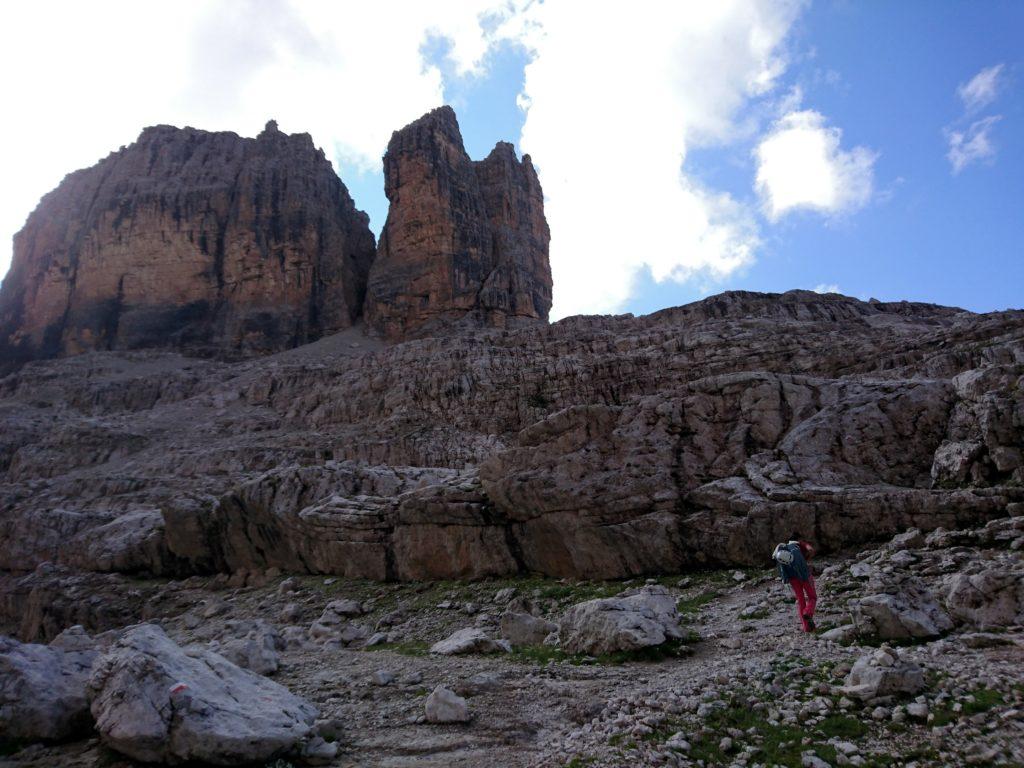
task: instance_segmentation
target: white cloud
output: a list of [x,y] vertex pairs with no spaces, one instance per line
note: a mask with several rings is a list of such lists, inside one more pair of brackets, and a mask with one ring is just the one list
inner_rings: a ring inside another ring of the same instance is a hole
[[974,122],[963,131],[947,129],[946,134],[949,145],[947,157],[951,164],[954,175],[958,174],[965,168],[974,163],[992,161],[996,154],[996,147],[990,135],[992,127],[1002,118],[998,115],[984,118]]
[[283,131],[311,133],[315,143],[357,168],[377,170],[391,132],[443,102],[443,82],[438,68],[425,62],[420,50],[430,36],[447,36],[456,73],[477,72],[494,35],[481,27],[481,14],[507,16],[513,11],[502,0],[454,0],[426,3],[409,0],[356,4],[315,0],[197,3],[140,3],[133,0],[108,0],[99,4],[39,0],[31,3],[5,3],[0,11],[0,98],[7,108],[0,129],[0,161],[5,177],[0,189],[0,276],[6,272],[13,236],[42,195],[54,187],[67,172],[91,165],[120,145],[131,143],[145,125],[168,123],[256,135],[270,116],[278,120]]
[[424,46],[432,37],[444,37],[455,75],[479,74],[494,43],[512,39],[530,52],[521,103],[527,115],[520,145],[533,156],[542,177],[553,236],[551,256],[556,285],[554,315],[622,310],[638,275],[646,267],[656,280],[719,280],[752,261],[759,244],[757,219],[747,205],[698,183],[685,164],[689,149],[750,138],[752,104],[775,86],[785,66],[785,41],[803,0],[725,0],[716,3],[588,4],[584,20],[578,4],[567,0],[446,0],[428,3],[406,0],[355,5],[316,0],[159,4],[112,0],[99,5],[46,0],[4,5],[0,22],[0,67],[10,75],[0,82],[0,95],[12,116],[0,124],[0,157],[6,180],[0,189],[0,274],[6,271],[10,239],[39,199],[69,171],[90,165],[119,145],[132,142],[145,124],[168,123],[255,135],[272,116],[286,132],[309,131],[316,143],[350,167],[377,171],[390,133],[443,101],[443,72],[424,58]]
[[827,125],[824,116],[812,109],[789,113],[780,119],[757,147],[754,154],[757,162],[756,187],[762,198],[766,214],[773,222],[792,210],[809,209],[831,214],[847,213],[867,205],[872,196],[874,163],[879,155],[865,147],[857,147],[847,151],[841,148],[842,130]]
[[989,105],[996,99],[1003,82],[1002,73],[1004,67],[1003,63],[982,69],[968,82],[959,86],[957,92],[966,110],[970,113],[975,112]]
[[527,113],[520,144],[536,161],[546,196],[546,213],[552,229],[551,257],[555,284],[555,317],[578,313],[619,311],[630,297],[637,274],[647,265],[655,280],[681,280],[697,275],[721,278],[750,262],[759,243],[752,213],[727,195],[703,188],[687,171],[684,158],[693,146],[727,142],[739,134],[738,113],[752,98],[768,92],[784,68],[782,44],[801,5],[753,0],[709,3],[633,4],[589,3],[584,24],[577,3],[552,0],[531,6],[515,35],[534,53],[526,69],[522,104]]
[[821,294],[834,293],[840,293],[840,289],[838,285],[833,283],[829,284],[822,283],[815,286],[812,290],[813,292]]

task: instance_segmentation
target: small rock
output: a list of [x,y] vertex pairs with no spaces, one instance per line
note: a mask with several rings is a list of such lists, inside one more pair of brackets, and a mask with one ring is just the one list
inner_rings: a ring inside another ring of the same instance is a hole
[[461,723],[468,722],[470,718],[466,700],[459,696],[449,689],[439,685],[434,690],[427,698],[425,705],[425,716],[428,723]]

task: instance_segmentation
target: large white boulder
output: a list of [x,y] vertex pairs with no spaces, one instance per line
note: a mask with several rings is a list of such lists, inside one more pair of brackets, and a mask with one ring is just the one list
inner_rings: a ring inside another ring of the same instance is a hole
[[507,647],[495,641],[479,628],[464,628],[456,631],[446,638],[433,644],[430,649],[430,653],[442,655],[453,655],[475,653],[489,653],[508,650]]
[[86,691],[90,670],[98,654],[90,648],[71,650],[36,644],[23,644],[9,637],[0,636],[0,736],[10,739],[49,740],[70,738],[89,732],[92,722]]
[[874,698],[900,694],[914,695],[925,689],[925,679],[923,670],[917,665],[900,657],[894,649],[882,648],[858,658],[844,682],[842,691],[845,695],[865,701]]
[[641,588],[632,594],[610,598],[591,600],[571,607],[560,620],[560,636],[562,648],[571,653],[603,654],[660,645],[670,640],[682,638],[675,598],[666,588],[656,585]]
[[128,630],[96,663],[90,682],[92,696],[91,709],[101,739],[111,748],[139,761],[166,763],[193,761],[222,765],[242,765],[300,751],[305,741],[311,738],[317,711],[312,705],[272,681],[234,665],[216,653],[198,647],[180,648],[156,625],[140,625]]
[[917,579],[910,576],[891,580],[884,584],[875,584],[879,591],[854,601],[851,606],[854,621],[859,635],[876,637],[884,640],[893,639],[935,638],[952,629],[953,622],[928,588]]
[[982,630],[1024,623],[1024,567],[1004,563],[1000,566],[990,567],[973,574],[959,573],[951,577],[946,586],[945,603],[954,619]]

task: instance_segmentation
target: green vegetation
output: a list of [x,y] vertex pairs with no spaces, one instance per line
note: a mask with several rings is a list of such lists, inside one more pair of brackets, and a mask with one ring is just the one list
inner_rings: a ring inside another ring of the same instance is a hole
[[838,738],[846,740],[856,740],[867,734],[868,726],[858,719],[848,715],[838,714],[833,714],[826,717],[815,729],[826,738]]
[[693,614],[698,612],[700,608],[717,599],[721,595],[716,591],[705,591],[690,597],[680,598],[677,603],[677,610],[682,614]]
[[947,702],[945,706],[937,707],[932,711],[933,717],[930,723],[933,727],[941,727],[957,721],[960,717],[967,717],[986,712],[995,707],[1005,703],[1004,695],[997,691],[983,687],[970,692],[974,700],[961,702],[962,707],[960,712],[955,712],[952,708],[952,702]]
[[419,642],[410,641],[406,642],[383,643],[365,648],[366,651],[388,651],[402,655],[409,656],[425,656],[429,654],[429,644],[424,642]]
[[729,760],[719,747],[721,739],[729,728],[746,731],[753,728],[759,737],[757,761],[763,763],[798,767],[802,765],[802,752],[811,749],[826,762],[833,763],[836,758],[834,747],[823,743],[802,744],[802,738],[807,734],[801,727],[786,725],[772,725],[762,713],[742,704],[735,704],[731,707],[712,713],[705,723],[711,733],[694,741],[689,755],[691,759],[703,760],[710,765],[724,764]]

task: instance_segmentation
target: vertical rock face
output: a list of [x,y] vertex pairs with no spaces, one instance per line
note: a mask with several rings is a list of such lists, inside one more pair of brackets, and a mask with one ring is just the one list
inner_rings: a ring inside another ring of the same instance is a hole
[[547,319],[551,303],[552,280],[548,258],[549,231],[543,212],[543,194],[529,155],[518,161],[511,143],[499,143],[486,159],[474,163],[465,151],[454,111],[445,105],[393,134],[384,159],[385,191],[391,205],[369,281],[366,306],[366,319],[377,331],[391,338],[402,338],[426,326],[471,317],[490,325],[503,325],[511,318]]
[[308,134],[285,135],[272,120],[256,139],[167,126],[147,127],[135,143],[114,153],[91,168],[72,173],[42,201],[15,238],[13,265],[0,290],[0,358],[8,363],[98,349],[177,347],[204,354],[251,354],[288,348],[350,326],[360,313],[375,245],[365,214],[356,210],[347,190]]

